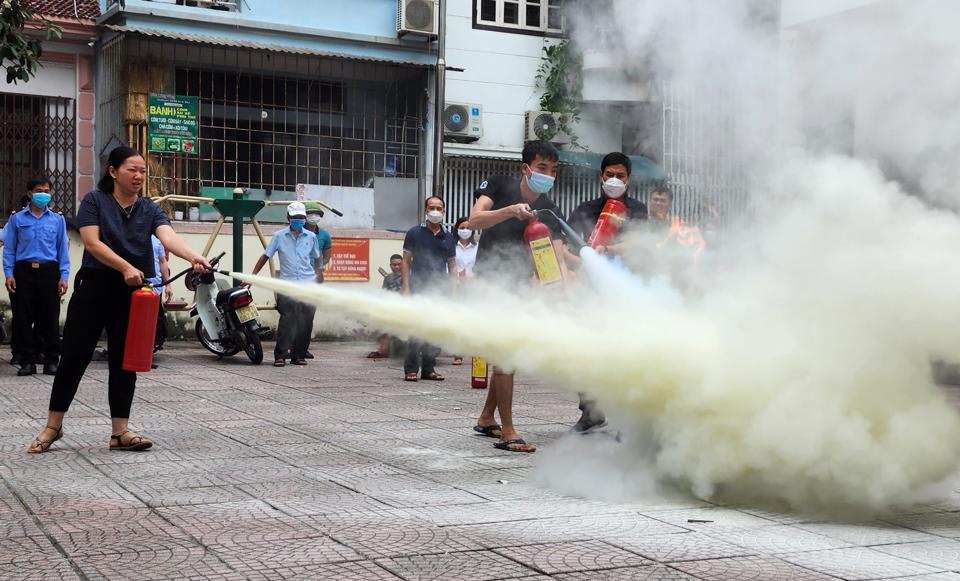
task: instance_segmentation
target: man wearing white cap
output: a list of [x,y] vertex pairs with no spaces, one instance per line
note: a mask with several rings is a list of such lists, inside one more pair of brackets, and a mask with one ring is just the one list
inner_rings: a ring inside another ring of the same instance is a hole
[[[306,208],[302,202],[292,202],[287,207],[288,226],[274,233],[269,244],[253,269],[253,274],[257,274],[274,254],[279,254],[279,266],[278,277],[285,280],[320,282],[322,274],[322,258],[319,252],[315,234],[304,228],[306,220]],[[309,347],[316,307],[303,303],[282,295],[277,295],[277,309],[280,315],[277,331],[274,367],[285,366],[285,359],[289,358],[294,365],[306,365],[305,355]]]

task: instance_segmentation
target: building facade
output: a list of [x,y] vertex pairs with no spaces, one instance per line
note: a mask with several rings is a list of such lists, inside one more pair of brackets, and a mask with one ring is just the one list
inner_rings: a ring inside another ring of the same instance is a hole
[[[720,212],[733,217],[746,205],[747,179],[735,147],[722,139],[727,127],[740,121],[722,101],[733,96],[718,96],[714,87],[687,87],[642,68],[648,55],[634,50],[627,35],[636,23],[617,21],[618,16],[638,17],[629,1],[597,0],[587,3],[535,0],[463,0],[448,3],[447,65],[461,70],[447,71],[446,105],[468,105],[482,113],[482,136],[469,142],[450,136],[444,146],[447,192],[459,214],[469,211],[474,187],[489,173],[516,171],[522,144],[533,136],[530,121],[539,114],[541,93],[536,78],[546,47],[558,42],[572,32],[565,19],[574,19],[579,31],[573,35],[580,58],[582,84],[581,121],[573,127],[579,142],[579,149],[561,138],[561,170],[553,195],[566,213],[583,200],[601,195],[596,173],[603,154],[619,150],[633,157],[635,169],[630,194],[644,200],[653,186],[664,182],[675,191],[675,210],[688,221],[715,220]],[[766,9],[759,12],[760,27],[769,32],[775,51],[779,25],[779,8],[776,2],[764,2]],[[584,32],[584,22],[599,23],[596,33]]]
[[[398,36],[397,27],[398,9],[396,0],[328,0],[304,10],[304,3],[293,0],[106,0],[101,19],[98,151],[105,153],[116,143],[128,143],[141,150],[148,159],[148,195],[209,195],[239,186],[267,199],[288,199],[295,196],[298,184],[339,188],[372,188],[377,177],[409,178],[425,185],[430,175],[430,79],[437,56],[430,36]],[[193,98],[198,105],[196,139],[178,150],[160,151],[150,142],[149,110],[151,94]]]
[[[32,11],[60,27],[62,38],[43,41],[42,66],[30,81],[0,86],[0,216],[5,217],[18,208],[27,180],[44,177],[50,180],[53,194],[52,208],[72,216],[79,195],[92,189],[96,170],[94,145],[96,108],[94,42],[97,36],[95,24],[99,8],[96,0],[32,0],[28,4]],[[36,23],[27,25],[28,33],[45,39],[45,30]]]
[[[540,110],[542,92],[536,77],[544,61],[545,49],[568,38],[567,18],[575,17],[560,0],[462,0],[448,2],[446,60],[448,67],[445,96],[446,108],[461,106],[480,113],[481,136],[473,138],[448,129],[444,145],[445,192],[456,215],[467,215],[473,202],[473,191],[488,175],[499,173],[516,173],[519,168],[520,153],[525,142],[536,137],[537,119],[550,121],[551,116]],[[599,195],[598,168],[603,155],[612,151],[622,151],[635,158],[635,179],[629,195],[643,198],[651,186],[667,178],[650,152],[633,145],[623,108],[647,103],[646,94],[633,91],[621,76],[608,80],[604,75],[616,65],[597,57],[596,51],[585,51],[582,66],[583,84],[580,122],[572,126],[579,142],[575,147],[564,135],[554,139],[561,152],[561,169],[552,196],[567,214],[581,202]]]

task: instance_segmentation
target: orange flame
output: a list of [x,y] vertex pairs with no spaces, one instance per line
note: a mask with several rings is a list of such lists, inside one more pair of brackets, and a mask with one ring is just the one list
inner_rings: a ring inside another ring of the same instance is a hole
[[687,248],[692,249],[692,254],[696,259],[705,249],[706,243],[698,226],[688,224],[678,217],[673,217],[668,235],[662,242],[658,244],[658,248],[662,248],[671,243]]

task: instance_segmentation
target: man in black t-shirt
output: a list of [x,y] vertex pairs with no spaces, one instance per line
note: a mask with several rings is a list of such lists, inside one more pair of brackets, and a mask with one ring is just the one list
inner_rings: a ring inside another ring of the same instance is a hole
[[[559,208],[545,195],[552,187],[557,174],[559,155],[556,149],[547,141],[535,141],[526,143],[522,155],[521,175],[517,177],[503,176],[492,177],[482,183],[475,193],[475,203],[468,221],[474,229],[484,230],[480,240],[474,270],[478,278],[506,284],[531,284],[533,270],[523,242],[523,232],[531,219],[538,218],[530,210],[549,209],[561,216]],[[492,377],[483,409],[474,430],[485,435],[500,438],[494,446],[500,449],[519,452],[534,452],[536,448],[520,438],[513,425],[512,410],[514,374],[494,366]],[[546,213],[538,217],[558,237],[562,236],[557,221]],[[495,413],[499,410],[502,427],[495,423]]]
[[[647,219],[647,208],[641,201],[625,196],[629,187],[632,164],[629,157],[619,152],[611,152],[603,158],[600,168],[600,179],[602,195],[597,198],[583,202],[571,213],[571,225],[584,239],[588,240],[600,216],[605,205],[609,199],[617,199],[624,203],[627,208],[627,217],[612,245],[596,248],[601,254],[619,254],[621,250],[619,242],[623,234],[638,223]],[[574,432],[583,433],[595,428],[601,427],[606,424],[605,414],[596,405],[596,401],[581,393],[579,408],[583,414],[573,428]]]
[[630,158],[621,152],[611,152],[603,158],[600,168],[600,180],[602,193],[599,197],[583,202],[571,213],[570,224],[584,239],[588,240],[607,201],[611,199],[619,199],[627,208],[627,218],[620,230],[614,244],[596,250],[604,254],[618,254],[621,248],[617,243],[623,234],[642,221],[647,220],[648,214],[647,209],[643,202],[625,195],[629,188],[632,165]]

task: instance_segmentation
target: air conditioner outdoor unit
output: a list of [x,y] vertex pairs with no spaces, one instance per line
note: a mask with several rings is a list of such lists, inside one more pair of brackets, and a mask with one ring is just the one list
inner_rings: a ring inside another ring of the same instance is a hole
[[477,104],[451,103],[449,102],[445,104],[443,113],[444,139],[449,141],[466,142],[478,141],[483,135],[482,122],[482,106]]
[[439,0],[398,0],[398,7],[397,30],[398,36],[403,36],[407,34],[413,34],[431,37],[436,37],[438,33],[439,9]]
[[525,117],[525,140],[546,140],[556,144],[569,144],[571,140],[570,136],[561,130],[560,116],[556,113],[543,111],[527,111]]

